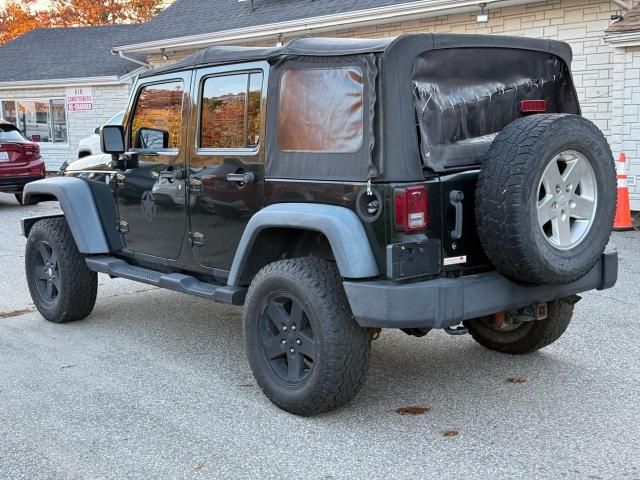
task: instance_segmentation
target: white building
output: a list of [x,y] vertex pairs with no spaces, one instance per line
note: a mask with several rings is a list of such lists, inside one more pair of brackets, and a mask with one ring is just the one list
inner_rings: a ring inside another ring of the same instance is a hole
[[[631,8],[631,0],[486,0],[486,7],[464,0],[270,0],[178,0],[157,17],[141,25],[92,29],[58,29],[27,34],[0,49],[0,100],[43,98],[55,101],[49,106],[51,130],[55,130],[60,123],[61,107],[56,101],[64,98],[65,88],[84,85],[93,87],[94,109],[90,111],[65,111],[67,134],[66,144],[54,140],[42,148],[50,170],[74,153],[78,139],[91,133],[93,129],[125,105],[129,81],[143,63],[157,65],[175,61],[198,49],[217,44],[274,44],[301,35],[372,37],[392,36],[407,32],[449,32],[521,35],[567,41],[574,50],[573,72],[584,115],[595,122],[607,136],[616,157],[624,150],[631,165],[630,191],[634,210],[640,209],[640,7]],[[4,71],[8,51],[17,50],[32,67],[20,69],[21,75],[11,79]],[[95,72],[87,67],[75,71],[70,66],[89,45],[92,53],[85,63],[104,63],[111,69]],[[89,36],[108,31],[113,28],[113,33],[105,34],[97,42]],[[488,15],[487,21],[478,21],[481,11]],[[47,53],[51,48],[57,52],[55,57]]]

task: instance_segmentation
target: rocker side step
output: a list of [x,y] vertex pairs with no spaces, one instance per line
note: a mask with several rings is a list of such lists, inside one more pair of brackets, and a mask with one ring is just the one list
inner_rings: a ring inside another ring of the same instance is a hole
[[179,273],[164,273],[142,267],[131,265],[124,260],[109,256],[93,256],[85,258],[89,269],[99,273],[104,273],[116,277],[124,278],[184,293],[214,300],[218,302],[236,305],[243,305],[246,292],[246,288],[240,287],[231,287],[226,285],[205,283],[192,276]]

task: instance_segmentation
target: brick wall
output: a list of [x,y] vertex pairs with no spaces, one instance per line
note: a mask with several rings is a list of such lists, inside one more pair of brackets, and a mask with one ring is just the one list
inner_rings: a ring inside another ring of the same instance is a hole
[[[115,85],[111,86],[93,86],[93,110],[84,112],[66,112],[67,120],[68,144],[41,144],[41,154],[45,161],[48,172],[57,170],[63,161],[73,159],[77,157],[78,144],[81,139],[92,134],[97,127],[103,124],[115,114],[125,108],[129,91],[129,85]],[[40,98],[45,99],[56,98],[65,99],[65,87],[59,88],[0,90],[0,100],[21,99],[35,100]]]

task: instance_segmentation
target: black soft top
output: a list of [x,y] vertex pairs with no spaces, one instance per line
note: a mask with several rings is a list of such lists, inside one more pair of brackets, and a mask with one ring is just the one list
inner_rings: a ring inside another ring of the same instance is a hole
[[[402,35],[396,38],[369,39],[305,37],[296,39],[280,47],[248,47],[230,46],[212,47],[195,53],[174,64],[158,68],[140,75],[145,77],[203,67],[265,60],[271,65],[267,114],[267,156],[266,175],[273,178],[364,181],[368,178],[390,181],[420,181],[427,172],[443,173],[455,169],[475,168],[493,139],[488,134],[499,132],[504,125],[520,115],[517,105],[521,99],[549,98],[551,112],[580,113],[570,75],[571,49],[565,42],[522,37],[458,34],[423,33]],[[365,132],[361,150],[352,154],[333,154],[329,152],[292,153],[280,150],[277,139],[277,111],[280,77],[288,67],[305,68],[338,64],[359,65],[364,73],[363,119]]]
[[413,61],[418,50],[422,52],[435,49],[475,47],[520,49],[547,52],[560,57],[566,64],[570,64],[572,55],[569,45],[563,42],[551,40],[509,36],[435,33],[404,34],[396,38],[368,39],[316,37],[303,37],[295,39],[282,46],[272,47],[215,46],[204,49],[188,56],[176,63],[154,69],[144,73],[141,77],[205,66],[264,60],[270,61],[286,56],[303,56],[318,57],[345,56],[372,53],[381,53],[387,56],[406,56]]

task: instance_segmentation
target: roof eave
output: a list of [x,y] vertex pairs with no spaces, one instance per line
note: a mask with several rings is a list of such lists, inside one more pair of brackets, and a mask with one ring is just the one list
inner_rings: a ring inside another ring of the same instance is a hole
[[102,76],[98,77],[88,77],[72,78],[50,79],[19,81],[8,81],[0,82],[0,90],[38,88],[51,88],[71,86],[95,86],[112,85],[128,83],[128,79],[118,76]]
[[[311,31],[318,32],[334,29],[338,27],[357,24],[361,26],[395,20],[455,13],[459,13],[478,10],[478,0],[421,0],[408,3],[322,16],[275,23],[183,37],[166,39],[127,45],[117,46],[112,49],[114,53],[127,52],[152,53],[163,49],[180,50],[195,48],[203,48],[210,45],[235,42],[256,41],[277,37],[282,34],[306,33]],[[486,0],[486,4],[501,7],[529,3],[536,0]]]
[[640,30],[634,30],[636,31],[622,32],[615,32],[605,33],[604,40],[606,43],[617,47],[629,47],[640,46]]

